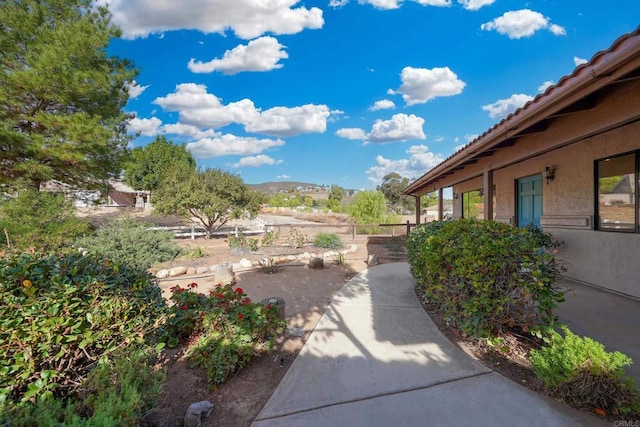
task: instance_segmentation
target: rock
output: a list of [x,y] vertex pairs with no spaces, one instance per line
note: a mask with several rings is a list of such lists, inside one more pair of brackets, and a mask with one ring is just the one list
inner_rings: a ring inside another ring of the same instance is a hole
[[214,404],[208,401],[201,401],[190,405],[186,413],[184,420],[184,427],[201,427],[203,419],[208,418],[213,411],[215,406]]
[[374,254],[370,254],[368,257],[367,262],[367,266],[372,267],[370,266],[375,266],[379,264],[379,259],[378,255]]
[[323,269],[324,267],[324,259],[319,257],[314,257],[316,258],[311,258],[309,261],[308,267],[311,269]]
[[208,273],[210,271],[208,267],[197,267],[195,271],[196,274],[201,274]]
[[169,270],[163,269],[159,271],[158,271],[156,275],[157,278],[162,279],[167,278],[169,274]]
[[354,244],[350,244],[349,247],[349,251],[352,252],[352,253],[357,251],[358,247],[358,246]]
[[186,274],[191,275],[196,273],[196,268],[194,267],[188,267],[186,273]]
[[169,277],[171,277],[185,274],[187,271],[187,267],[183,266],[179,266],[177,267],[171,268],[169,271]]
[[288,255],[287,258],[288,261],[294,261],[298,258],[294,255]]
[[325,252],[323,255],[324,258],[329,258],[334,256],[337,254],[333,251],[327,251],[329,252]]
[[306,252],[302,254],[298,257],[301,259],[310,259],[311,257],[310,253]]
[[277,314],[280,319],[285,319],[285,302],[283,298],[277,297],[270,297],[261,301],[261,304],[266,307],[269,306],[273,307],[277,310]]
[[212,264],[209,268],[209,269],[211,272],[215,272],[219,265],[217,264],[213,265]]
[[239,271],[243,269],[242,265],[239,263],[233,263],[232,265],[232,269],[235,273],[235,271]]
[[244,268],[251,268],[252,266],[252,262],[249,260],[245,258],[242,258],[239,262],[240,265]]

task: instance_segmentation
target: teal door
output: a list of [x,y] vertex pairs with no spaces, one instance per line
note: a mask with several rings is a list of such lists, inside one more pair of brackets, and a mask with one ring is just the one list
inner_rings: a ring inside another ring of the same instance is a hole
[[518,226],[523,227],[531,223],[535,224],[536,226],[540,227],[540,219],[542,215],[542,190],[543,188],[541,175],[523,178],[518,180]]

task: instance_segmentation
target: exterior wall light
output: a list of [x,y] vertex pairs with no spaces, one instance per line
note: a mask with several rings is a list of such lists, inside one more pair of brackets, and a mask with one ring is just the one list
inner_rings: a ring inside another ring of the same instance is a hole
[[478,191],[479,196],[484,196],[484,189],[482,188],[481,187]]
[[453,193],[453,197],[454,199],[458,199],[458,193],[454,192]]
[[555,169],[551,167],[547,166],[542,173],[544,179],[545,178],[548,185],[549,183],[549,182],[553,181],[555,177]]

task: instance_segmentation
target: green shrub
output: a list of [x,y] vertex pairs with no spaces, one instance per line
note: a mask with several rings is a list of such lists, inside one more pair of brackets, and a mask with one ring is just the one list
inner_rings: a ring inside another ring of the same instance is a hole
[[279,233],[272,231],[274,230],[268,230],[264,235],[261,242],[262,246],[266,247],[270,246],[274,246],[277,244],[279,237]]
[[56,397],[66,397],[81,384],[92,366],[104,356],[121,347],[151,339],[156,328],[163,318],[166,305],[159,288],[147,272],[131,269],[127,265],[93,257],[84,257],[78,254],[62,256],[20,254],[7,256],[0,260],[0,385],[0,402],[11,403],[26,402]]
[[541,328],[547,328],[554,323],[553,310],[558,302],[563,301],[563,294],[553,285],[562,268],[549,251],[540,251],[530,233],[525,230],[502,223],[463,219],[420,229],[410,238],[408,257],[414,277],[420,285],[426,299],[438,304],[448,319],[466,335],[483,337],[498,335],[507,328],[519,327],[524,331],[537,331]]
[[0,423],[16,427],[75,425],[80,426],[137,425],[145,412],[154,406],[160,387],[166,376],[164,370],[153,368],[158,353],[146,347],[134,346],[125,350],[119,350],[108,359],[101,360],[95,368],[90,371],[80,390],[69,400],[49,399],[14,407],[0,414]]
[[100,255],[108,259],[125,263],[134,268],[147,269],[156,263],[173,259],[183,251],[179,246],[172,242],[173,234],[168,231],[150,230],[148,225],[129,218],[123,218],[108,223],[98,229],[96,234],[83,237],[76,241],[76,246],[86,249],[90,253]]
[[19,194],[16,198],[0,203],[0,249],[10,246],[18,251],[34,248],[38,250],[48,251],[56,250],[69,245],[75,237],[91,232],[90,224],[75,217],[75,209],[71,200],[66,200],[62,194],[46,192],[25,191]]
[[238,287],[234,289],[233,284],[219,285],[206,296],[195,291],[197,284],[192,282],[186,289],[179,286],[171,287],[171,300],[173,304],[170,310],[169,319],[165,327],[165,337],[174,344],[189,339],[191,343],[187,350],[187,360],[205,371],[210,382],[214,385],[221,384],[233,373],[245,366],[254,356],[271,349],[276,335],[284,330],[286,322],[278,317],[274,307],[251,302],[242,289]]
[[204,257],[209,256],[209,254],[207,250],[201,247],[197,246],[191,247],[190,245],[186,245],[186,246],[183,251],[183,257],[187,259],[203,258]]
[[337,265],[344,265],[346,262],[346,253],[342,252],[338,252],[334,257],[334,263]]
[[227,239],[229,246],[232,250],[237,251],[243,253],[251,251],[258,251],[258,239],[250,238],[246,237],[241,231],[238,231],[237,236],[232,234],[228,235]]
[[287,237],[287,244],[292,247],[297,249],[303,247],[307,240],[307,236],[300,233],[297,229],[293,229]]
[[553,238],[552,234],[543,232],[536,224],[531,223],[524,227],[531,235],[534,240],[536,245],[540,248],[547,250],[560,246],[563,243]]
[[343,243],[340,238],[336,234],[332,233],[319,233],[315,238],[313,242],[314,246],[319,248],[334,249],[338,249],[343,247]]
[[624,378],[625,372],[624,368],[632,363],[630,358],[619,352],[607,352],[602,344],[588,337],[582,338],[572,333],[567,326],[562,326],[564,336],[554,331],[551,336],[549,345],[530,352],[530,358],[536,374],[546,385],[567,402],[580,407],[597,407],[611,413],[622,414],[633,412],[640,416],[640,397],[631,378]]

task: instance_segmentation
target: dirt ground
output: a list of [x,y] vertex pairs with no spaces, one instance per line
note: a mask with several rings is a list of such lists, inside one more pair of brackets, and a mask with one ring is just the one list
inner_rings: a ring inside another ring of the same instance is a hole
[[[325,259],[325,268],[320,270],[308,269],[304,262],[296,261],[284,264],[278,272],[270,274],[258,268],[236,273],[237,286],[241,287],[254,302],[270,297],[282,297],[285,302],[285,317],[289,327],[304,328],[306,332],[302,338],[285,334],[278,338],[275,349],[269,354],[257,359],[214,391],[207,386],[205,375],[196,369],[191,369],[181,357],[181,350],[167,351],[168,375],[159,397],[157,406],[147,418],[149,425],[171,427],[182,426],[184,415],[189,405],[202,400],[209,400],[215,404],[215,410],[204,426],[231,427],[248,426],[267,401],[302,347],[337,291],[341,289],[348,280],[367,267],[367,259],[370,254],[377,254],[381,263],[396,261],[398,257],[395,249],[396,243],[403,243],[396,238],[369,239],[363,236],[356,239],[357,250],[348,254],[344,265],[337,265],[329,258]],[[180,259],[158,266],[163,268],[180,265],[191,266],[209,266],[225,262],[238,262],[240,258],[256,260],[274,252],[274,248],[264,248],[255,253],[233,254],[224,239],[176,240],[182,245],[198,246],[207,250],[210,255],[202,258],[186,260]],[[168,297],[168,288],[178,285],[183,287],[192,282],[198,283],[197,291],[205,293],[216,286],[211,274],[186,275],[160,280],[159,285]],[[311,245],[295,250],[288,247],[279,250],[290,254],[321,251]]]

